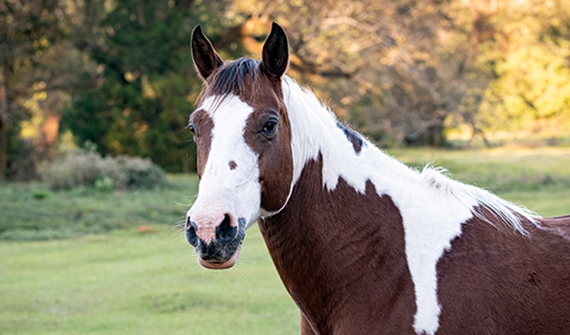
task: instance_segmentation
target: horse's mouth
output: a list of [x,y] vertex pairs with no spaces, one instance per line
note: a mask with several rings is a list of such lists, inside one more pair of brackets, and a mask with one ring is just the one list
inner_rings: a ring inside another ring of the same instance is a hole
[[199,264],[205,268],[209,269],[213,269],[217,270],[222,269],[227,269],[233,267],[236,263],[240,253],[242,246],[242,245],[243,240],[239,245],[237,249],[234,253],[228,260],[220,262],[216,261],[206,261],[199,257]]

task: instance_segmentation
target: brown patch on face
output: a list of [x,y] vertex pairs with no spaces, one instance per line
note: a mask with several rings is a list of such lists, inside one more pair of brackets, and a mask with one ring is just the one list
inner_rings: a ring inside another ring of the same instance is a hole
[[[440,329],[450,334],[570,334],[570,219],[557,218],[544,219],[542,225],[547,228],[539,229],[527,222],[524,226],[530,234],[530,238],[515,234],[510,229],[496,228],[475,217],[463,225],[463,233],[453,240],[450,248],[444,253],[437,266],[438,280],[438,297],[441,304]],[[481,213],[488,218],[494,218],[493,214],[485,210]]]
[[228,163],[230,170],[235,170],[237,168],[237,164],[236,162],[232,160],[233,161],[231,161]]
[[201,178],[209,155],[212,138],[212,131],[214,124],[212,119],[204,109],[200,109],[191,114],[190,121],[194,126],[195,131],[194,138],[197,148],[197,172],[199,177]]
[[[291,146],[291,136],[289,119],[279,90],[274,89],[266,77],[268,89],[262,94],[258,94],[258,101],[245,101],[255,109],[247,121],[243,136],[246,142],[258,155],[259,179],[261,186],[261,207],[268,211],[277,211],[285,205],[289,194],[292,181],[293,169]],[[277,127],[274,134],[264,134],[263,127],[270,119],[278,119]]]
[[322,157],[317,161],[308,161],[287,205],[280,213],[260,221],[259,226],[281,279],[302,312],[302,327],[307,333],[332,334],[415,334],[412,324],[416,309],[414,287],[408,268],[405,252],[405,242],[402,218],[398,209],[388,195],[379,196],[371,182],[367,181],[365,194],[359,193],[341,178],[335,190],[330,192],[323,188],[322,177]]

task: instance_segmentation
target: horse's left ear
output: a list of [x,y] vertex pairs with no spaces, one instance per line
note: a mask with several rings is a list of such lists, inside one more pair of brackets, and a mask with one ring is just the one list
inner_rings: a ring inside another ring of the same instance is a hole
[[273,22],[271,31],[264,43],[262,53],[262,59],[260,67],[261,71],[271,79],[280,80],[287,69],[289,62],[289,58],[288,41],[287,36],[281,26],[274,22]]

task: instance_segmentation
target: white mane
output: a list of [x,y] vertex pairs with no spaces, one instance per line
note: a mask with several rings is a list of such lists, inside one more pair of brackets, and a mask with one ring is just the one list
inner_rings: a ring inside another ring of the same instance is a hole
[[[420,173],[425,183],[429,184],[439,190],[443,193],[460,199],[471,199],[475,201],[482,207],[490,211],[495,217],[514,230],[524,235],[529,235],[522,225],[521,217],[536,225],[536,220],[541,218],[540,216],[526,208],[499,197],[488,191],[481,188],[454,180],[448,177],[444,174],[447,170],[440,168],[433,168],[429,164],[424,167]],[[474,210],[472,214],[489,223],[493,224],[490,220],[482,215],[480,211]]]
[[[422,184],[435,189],[439,195],[457,198],[467,206],[475,202],[481,207],[487,209],[505,224],[522,234],[527,234],[521,222],[521,217],[533,223],[540,218],[537,214],[523,207],[501,198],[481,188],[454,180],[446,176],[446,169],[428,164],[419,172],[400,163],[391,162],[389,164],[409,171],[398,171],[404,176],[409,177],[409,172],[417,174]],[[301,86],[289,77],[285,77],[284,82],[285,100],[288,110],[293,110],[301,104],[304,108],[305,116],[330,127],[336,139],[347,143],[346,136],[337,130],[335,125],[338,121],[334,113],[322,103],[318,99],[310,89]],[[372,152],[376,155],[385,157],[374,157],[374,160],[396,160],[382,151],[360,134],[355,133],[362,139],[367,150]],[[304,147],[298,160],[305,162],[310,158],[316,158],[314,154],[307,151]],[[489,220],[481,215],[480,211],[473,210],[473,214],[492,224]],[[294,178],[294,184],[300,175],[300,171],[296,171]],[[382,167],[377,165],[375,173],[382,173]],[[315,144],[313,140],[308,142],[304,140],[302,144]],[[303,169],[304,164],[299,164],[295,170]],[[348,154],[354,156],[354,152],[349,147]],[[311,133],[315,133],[314,129],[306,129]],[[337,181],[333,181],[334,186],[328,189],[334,189]],[[302,134],[294,134],[294,136],[302,136]],[[328,187],[331,183],[325,183]],[[363,188],[358,190],[363,192]]]
[[363,142],[361,150],[357,153],[341,128],[337,126],[337,120],[333,113],[321,104],[310,90],[302,88],[293,80],[288,77],[284,78],[284,98],[291,126],[291,141],[294,169],[292,188],[298,180],[305,165],[309,160],[323,158],[323,187],[331,191],[335,189],[341,177],[357,191],[364,194],[367,181],[372,182],[379,196],[388,195],[399,210],[402,217],[405,236],[405,250],[407,262],[414,286],[417,310],[414,319],[414,328],[417,333],[433,335],[439,327],[439,316],[442,308],[437,299],[437,263],[446,250],[451,249],[451,241],[461,237],[464,223],[476,216],[492,224],[490,219],[483,217],[482,207],[495,215],[497,219],[523,235],[528,235],[520,220],[524,219],[536,224],[537,215],[485,190],[453,180],[442,174],[442,170],[428,166],[420,172],[412,169],[386,154],[360,135]]

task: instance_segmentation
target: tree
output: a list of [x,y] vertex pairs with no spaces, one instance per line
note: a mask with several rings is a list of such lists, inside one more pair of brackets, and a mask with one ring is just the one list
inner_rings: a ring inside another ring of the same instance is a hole
[[566,136],[570,125],[570,24],[570,7],[563,1],[529,1],[525,3],[507,6],[500,21],[505,38],[501,41],[503,52],[488,56],[492,60],[495,77],[486,90],[482,107],[475,118],[482,128],[489,131],[507,130],[512,131],[524,131],[525,135],[540,134],[548,136]]
[[[287,30],[291,47],[290,75],[309,85],[331,104],[341,119],[349,120],[379,145],[446,145],[446,129],[467,124],[474,136],[498,130],[542,129],[563,134],[570,124],[570,87],[567,79],[570,74],[570,10],[563,0],[500,1],[446,0],[421,1],[401,0],[320,0],[287,2],[264,0],[233,1],[163,0],[144,2],[133,0],[8,0],[0,3],[0,178],[21,169],[17,157],[32,157],[32,162],[50,156],[53,139],[44,129],[56,129],[61,117],[63,130],[72,132],[79,145],[92,141],[102,154],[123,154],[147,156],[170,171],[187,171],[194,167],[190,135],[184,129],[201,87],[192,66],[188,41],[192,28],[199,22],[225,59],[247,56],[258,57],[271,23],[275,19]],[[32,154],[24,153],[22,135],[34,134]]]
[[[35,152],[22,152],[23,144],[20,134],[21,122],[28,120],[35,113],[41,112],[56,115],[61,106],[61,92],[94,85],[93,69],[85,62],[73,43],[76,31],[79,27],[81,15],[80,10],[92,2],[86,0],[83,7],[71,0],[64,2],[63,7],[59,0],[12,0],[0,2],[0,179],[16,173],[22,169],[21,161],[27,159],[34,169]],[[50,107],[50,111],[42,110],[46,107]]]
[[[168,171],[187,171],[194,168],[193,157],[190,144],[191,136],[185,128],[195,100],[201,88],[201,82],[194,73],[188,41],[191,31],[200,19],[213,17],[211,4],[197,4],[192,1],[177,1],[169,0],[146,2],[126,0],[115,3],[116,7],[110,8],[101,22],[102,32],[99,44],[92,48],[90,56],[102,70],[103,83],[95,89],[87,90],[73,94],[71,106],[64,111],[62,125],[73,132],[80,145],[88,141],[95,143],[102,154],[125,154],[149,157]],[[204,27],[215,36],[219,26],[214,19]]]
[[[494,33],[488,15],[459,1],[418,2],[414,1],[330,1],[297,1],[293,4],[261,0],[252,2],[232,2],[221,21],[231,27],[221,44],[239,40],[252,53],[258,53],[259,28],[266,22],[276,20],[286,27],[291,41],[292,55],[291,73],[314,86],[326,96],[331,97],[339,114],[357,124],[365,133],[381,143],[395,142],[410,144],[444,145],[444,122],[450,114],[457,112],[469,87],[474,84],[484,88],[486,77],[471,74],[483,71],[475,62],[478,45],[493,37]],[[254,8],[263,8],[263,12],[256,12]]]

